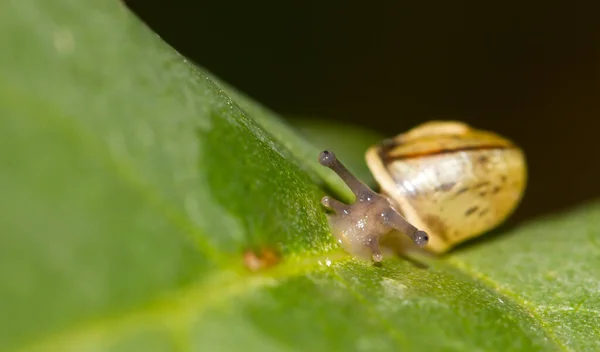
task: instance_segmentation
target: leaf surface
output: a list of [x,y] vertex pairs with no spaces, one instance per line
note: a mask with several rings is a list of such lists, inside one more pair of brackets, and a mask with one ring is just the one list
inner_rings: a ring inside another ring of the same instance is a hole
[[[118,2],[109,0],[71,1],[22,0],[0,2],[0,195],[0,350],[93,351],[240,350],[280,351],[331,350],[579,350],[600,348],[598,337],[599,227],[600,204],[589,204],[564,215],[537,220],[429,263],[429,268],[419,268],[405,260],[391,258],[381,266],[354,260],[337,249],[330,235],[319,200],[329,188],[343,198],[349,196],[343,185],[315,161],[321,145],[316,139],[311,144],[274,114],[182,59]],[[244,252],[266,250],[278,253],[282,262],[254,273],[244,266]],[[359,168],[360,154],[348,162]]]

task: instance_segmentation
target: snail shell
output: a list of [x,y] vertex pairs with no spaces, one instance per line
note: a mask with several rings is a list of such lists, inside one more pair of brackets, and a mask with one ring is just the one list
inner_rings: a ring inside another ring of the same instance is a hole
[[499,225],[515,210],[523,195],[527,178],[525,157],[521,149],[509,140],[494,133],[473,128],[461,122],[445,121],[431,121],[372,147],[366,153],[367,164],[381,188],[382,194],[388,197],[394,206],[408,222],[427,233],[429,238],[426,248],[438,253],[446,251],[456,244],[484,233]]

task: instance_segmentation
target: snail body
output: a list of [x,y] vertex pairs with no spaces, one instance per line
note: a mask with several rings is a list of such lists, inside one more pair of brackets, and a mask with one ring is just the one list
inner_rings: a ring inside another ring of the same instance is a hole
[[[527,178],[525,157],[521,149],[509,140],[492,132],[475,129],[461,122],[447,121],[431,121],[423,124],[393,138],[387,139],[367,150],[366,155],[367,164],[381,189],[375,205],[365,206],[359,199],[352,205],[347,205],[342,214],[338,211],[329,217],[333,234],[347,251],[358,256],[364,256],[364,248],[372,247],[373,238],[380,239],[391,232],[402,232],[415,240],[414,231],[420,231],[422,240],[418,244],[435,253],[444,253],[457,244],[487,232],[500,224],[515,210],[523,195]],[[381,216],[374,216],[373,211],[376,207],[378,215],[381,209],[398,214],[397,225],[387,232],[378,227],[381,223]],[[343,174],[337,173],[355,193],[356,181],[348,183],[349,173]],[[355,230],[359,224],[364,236],[357,236]],[[371,256],[376,261],[381,260],[381,253]],[[352,234],[353,245],[348,245],[348,234]]]

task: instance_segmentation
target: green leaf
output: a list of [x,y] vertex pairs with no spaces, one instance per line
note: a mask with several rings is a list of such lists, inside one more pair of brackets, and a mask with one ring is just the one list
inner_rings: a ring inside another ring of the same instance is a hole
[[[275,113],[253,101],[242,93],[208,73],[207,74],[211,80],[228,92],[227,93],[245,112],[251,116],[256,123],[265,129],[297,158],[308,172],[314,174],[320,178],[312,180],[313,181],[338,193],[342,199],[348,201],[353,200],[353,195],[347,186],[338,178],[336,174],[327,168],[322,167],[319,163],[317,157],[322,149],[314,146],[319,146],[321,141],[317,138],[309,138],[314,144],[310,143],[297,132],[293,130],[278,116]],[[360,139],[364,141],[368,133],[362,132]],[[352,130],[350,135],[354,136],[358,135],[357,130]],[[357,142],[356,147],[362,144]],[[311,137],[315,137],[313,132]]]
[[[220,351],[251,350],[269,351],[346,350],[599,350],[600,204],[592,203],[563,215],[539,219],[456,251],[445,258],[428,260],[428,268],[419,268],[405,260],[390,258],[379,267],[353,259],[335,248],[319,200],[327,188],[345,197],[348,190],[315,160],[321,144],[312,134],[313,146],[272,113],[187,62],[166,45],[116,0],[24,0],[0,2],[0,195],[0,351],[160,351],[179,350]],[[278,252],[282,262],[263,270],[251,271],[244,265],[244,252],[265,249]]]

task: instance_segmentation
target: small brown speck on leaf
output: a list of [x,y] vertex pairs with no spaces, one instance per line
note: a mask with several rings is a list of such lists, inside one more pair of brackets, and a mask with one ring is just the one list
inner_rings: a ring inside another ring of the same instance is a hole
[[274,249],[270,248],[261,248],[260,251],[249,250],[245,251],[243,256],[244,264],[249,270],[254,272],[268,268],[273,266],[280,262],[280,256]]

